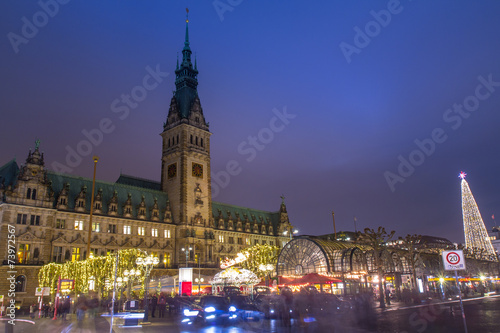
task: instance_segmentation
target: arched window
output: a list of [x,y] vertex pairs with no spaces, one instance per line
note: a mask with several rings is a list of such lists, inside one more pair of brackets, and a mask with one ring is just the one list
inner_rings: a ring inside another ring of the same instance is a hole
[[195,144],[198,145],[198,137],[196,136]]
[[36,193],[37,195],[36,189],[33,189],[32,192],[32,198],[31,199],[35,200],[36,198]]
[[31,199],[31,188],[28,188],[27,190],[27,194],[26,198],[29,199]]
[[15,287],[15,292],[24,292],[26,288],[26,277],[23,275],[19,275],[18,277],[17,275]]
[[204,147],[203,142],[203,138],[200,138],[200,143],[201,147]]
[[193,144],[193,137],[194,136],[190,135],[190,143]]
[[178,144],[179,142],[179,136],[177,133],[176,143]]

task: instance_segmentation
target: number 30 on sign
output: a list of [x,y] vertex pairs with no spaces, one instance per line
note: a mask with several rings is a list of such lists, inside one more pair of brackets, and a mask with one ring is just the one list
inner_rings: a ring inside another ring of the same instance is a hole
[[446,270],[465,270],[466,268],[465,263],[465,259],[462,250],[454,250],[450,251],[443,251],[442,255],[444,268]]

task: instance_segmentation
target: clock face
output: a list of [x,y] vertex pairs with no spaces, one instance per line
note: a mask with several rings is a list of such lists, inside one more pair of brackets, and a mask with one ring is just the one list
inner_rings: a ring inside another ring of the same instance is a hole
[[168,179],[170,179],[176,177],[177,169],[177,164],[175,163],[168,165],[167,171]]
[[196,163],[192,163],[192,174],[194,177],[203,178],[203,166],[200,164]]

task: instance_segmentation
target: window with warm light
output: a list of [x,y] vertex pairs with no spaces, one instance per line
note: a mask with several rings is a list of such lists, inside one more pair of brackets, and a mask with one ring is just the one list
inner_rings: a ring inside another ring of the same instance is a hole
[[30,258],[30,245],[28,244],[19,244],[18,253],[17,252],[18,257],[18,261],[19,263],[23,263],[27,262]]
[[171,255],[170,253],[166,253],[164,256],[163,262],[165,266],[166,267],[170,267],[171,263]]
[[171,231],[167,229],[165,230],[164,231],[164,237],[167,238],[171,238]]
[[140,236],[144,236],[145,234],[145,227],[138,227],[138,235]]
[[98,222],[93,222],[92,225],[92,231],[95,232],[100,232],[100,223]]
[[123,233],[126,234],[131,234],[131,226],[127,225],[123,227]]
[[151,232],[152,237],[158,237],[158,230],[157,228],[153,228],[152,227]]
[[74,261],[79,261],[80,259],[80,248],[72,248],[72,255],[71,260]]
[[224,242],[224,236],[223,235],[219,235],[218,238],[219,242],[222,243]]
[[79,220],[75,220],[74,227],[75,230],[83,230],[83,221]]

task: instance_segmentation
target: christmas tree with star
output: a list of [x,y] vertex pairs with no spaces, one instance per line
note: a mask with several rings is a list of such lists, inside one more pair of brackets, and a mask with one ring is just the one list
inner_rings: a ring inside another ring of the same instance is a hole
[[478,207],[467,182],[465,179],[466,173],[462,171],[459,176],[461,180],[462,208],[466,248],[473,250],[479,249],[486,257],[496,258],[496,254],[490,240]]

